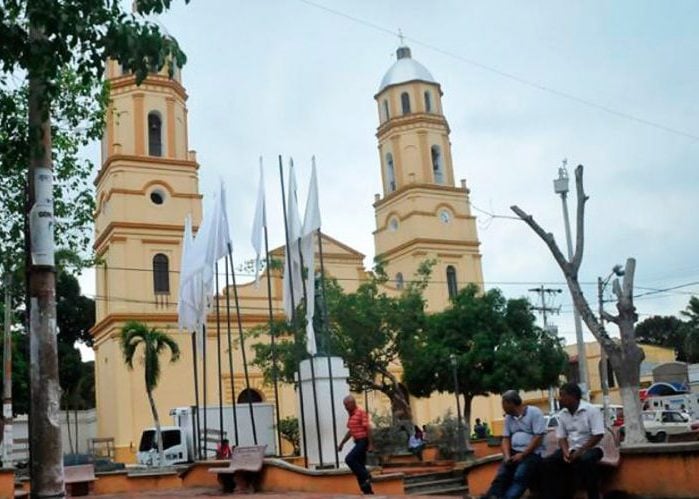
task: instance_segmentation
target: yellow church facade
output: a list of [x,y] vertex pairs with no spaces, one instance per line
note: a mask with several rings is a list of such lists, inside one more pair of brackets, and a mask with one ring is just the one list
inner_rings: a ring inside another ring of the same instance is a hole
[[[114,62],[109,62],[106,73],[111,91],[102,151],[102,164],[96,180],[95,249],[101,263],[97,272],[97,321],[92,331],[94,338],[98,436],[114,438],[117,460],[133,463],[141,431],[153,425],[140,365],[128,371],[119,348],[119,332],[126,321],[137,320],[169,333],[179,344],[182,358],[175,364],[164,363],[155,398],[162,424],[170,424],[169,410],[194,404],[193,352],[191,334],[177,330],[177,294],[185,215],[191,214],[195,231],[202,218],[202,199],[198,185],[200,166],[188,144],[186,92],[178,71],[171,80],[164,74],[150,76],[140,86]],[[482,286],[483,281],[475,218],[471,215],[465,180],[456,186],[449,137],[450,129],[442,109],[442,89],[425,67],[413,59],[407,46],[399,48],[397,61],[385,74],[376,97],[379,119],[377,138],[380,159],[376,174],[382,179],[383,192],[375,196],[375,251],[390,279],[386,292],[399,293],[424,260],[435,260],[432,279],[425,293],[430,312],[444,309],[452,295],[469,282]],[[325,271],[340,282],[347,291],[353,291],[366,276],[363,255],[348,244],[324,234],[323,243]],[[260,284],[237,285],[244,330],[268,323],[266,277]],[[453,394],[435,394],[428,399],[410,399],[414,422],[424,425],[456,407]],[[231,397],[231,382],[237,395],[245,388],[242,353],[237,343],[233,348],[233,377],[228,371],[226,349],[221,367],[224,405],[238,402]],[[250,366],[250,387],[265,402],[275,402],[273,388],[264,383],[261,371]],[[296,398],[292,385],[281,385],[279,395],[280,418],[296,414]],[[217,357],[211,354],[207,374],[207,404],[218,405]],[[282,315],[282,277],[279,271],[271,272],[272,301],[275,314]],[[371,412],[388,412],[389,400],[380,393],[366,394]],[[207,351],[216,352],[216,315],[210,312],[207,327]],[[492,405],[490,400],[474,401],[474,414],[481,412],[480,404]],[[248,364],[254,355],[249,343],[245,345]],[[223,305],[227,291],[221,283],[219,299]],[[281,247],[273,255],[284,255]]]

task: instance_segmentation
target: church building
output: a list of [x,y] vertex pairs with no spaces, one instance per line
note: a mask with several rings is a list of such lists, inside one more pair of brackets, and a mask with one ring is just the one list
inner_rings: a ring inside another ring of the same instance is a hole
[[[177,294],[185,215],[192,214],[195,232],[202,217],[202,197],[198,186],[199,166],[195,152],[189,149],[188,134],[187,95],[179,70],[171,80],[165,73],[151,75],[140,85],[114,61],[109,61],[106,72],[111,91],[102,146],[102,164],[96,179],[95,250],[101,262],[97,272],[97,312],[94,336],[98,437],[114,437],[117,461],[134,462],[141,431],[153,425],[140,365],[127,370],[118,344],[121,327],[131,319],[169,333],[179,344],[182,358],[175,364],[165,363],[155,397],[162,424],[171,424],[170,409],[194,405],[193,351],[190,333],[177,330]],[[379,156],[376,175],[380,175],[384,192],[375,195],[375,255],[382,261],[390,279],[386,287],[388,293],[398,293],[426,259],[436,260],[431,281],[425,292],[429,311],[439,311],[448,305],[450,297],[469,282],[482,286],[483,280],[475,217],[471,213],[466,182],[455,183],[448,123],[443,111],[441,86],[424,66],[414,59],[408,46],[397,49],[397,59],[384,75],[375,98],[379,117],[377,135]],[[362,254],[351,247],[352,241],[340,241],[324,234],[323,245],[325,270],[351,292],[366,275]],[[222,365],[222,379],[218,379],[215,356],[211,359],[206,382],[209,405],[217,405],[219,380],[222,385],[224,406],[246,400],[241,348],[233,346],[234,374]],[[267,286],[264,275],[259,287],[251,283],[237,286],[243,329],[267,324]],[[453,395],[437,393],[427,399],[410,399],[415,423],[426,424],[455,406]],[[273,388],[264,382],[261,371],[250,367],[250,389],[256,401],[276,402]],[[293,387],[285,384],[279,390],[280,417],[296,415],[296,399]],[[271,275],[272,302],[276,314],[282,315],[282,276],[278,270]],[[380,393],[370,393],[367,398],[372,412],[387,412],[390,401]],[[217,326],[215,314],[208,314],[207,349],[215,352]],[[219,285],[220,300],[231,291]],[[255,355],[246,343],[248,361]],[[283,255],[283,247],[272,253]]]

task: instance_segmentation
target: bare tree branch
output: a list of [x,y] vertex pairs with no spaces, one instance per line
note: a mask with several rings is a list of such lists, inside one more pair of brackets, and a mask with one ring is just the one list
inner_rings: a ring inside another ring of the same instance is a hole
[[584,222],[585,204],[589,197],[584,193],[583,176],[583,165],[578,165],[575,170],[576,190],[577,205],[576,216],[576,243],[575,252],[572,259],[571,264],[574,271],[574,275],[577,276],[583,258],[584,238]]
[[514,204],[510,209],[514,212],[528,225],[532,228],[537,235],[546,243],[558,264],[562,268],[565,274],[569,270],[570,264],[556,244],[553,234],[547,232],[534,220],[533,216],[528,214]]
[[602,316],[606,321],[618,324],[619,321],[619,317],[611,314],[603,310],[602,315]]

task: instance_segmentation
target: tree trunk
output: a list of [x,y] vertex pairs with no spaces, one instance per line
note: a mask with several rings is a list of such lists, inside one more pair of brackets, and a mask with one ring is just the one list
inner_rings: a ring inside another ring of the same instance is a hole
[[75,437],[75,441],[76,453],[80,454],[79,453],[79,429],[78,412],[78,408],[77,403],[74,410]]
[[156,436],[158,448],[159,460],[159,466],[163,467],[165,463],[164,452],[162,438],[161,427],[157,410],[152,394],[152,391],[148,389],[147,393],[152,413],[156,428]]
[[[49,115],[50,103],[40,69],[30,67],[28,74],[29,84],[29,110],[30,162],[28,172],[28,231],[27,238],[29,243],[28,274],[30,353],[30,472],[32,497],[62,497],[65,493],[60,421],[60,388],[58,374],[54,250],[53,229],[54,225],[52,175],[51,132]],[[30,19],[30,41],[33,45],[42,43],[45,36],[35,19]]]
[[70,414],[70,410],[68,406],[66,409],[66,423],[69,442],[69,446],[71,453],[75,453],[75,451],[73,445],[72,437],[71,433]]
[[463,419],[465,439],[465,445],[467,450],[471,450],[470,436],[471,404],[472,406],[473,395],[469,394],[463,394],[464,399],[463,412]]
[[390,401],[392,414],[394,421],[412,421],[412,412],[409,401],[405,397],[400,389],[392,390],[390,394],[388,394]]

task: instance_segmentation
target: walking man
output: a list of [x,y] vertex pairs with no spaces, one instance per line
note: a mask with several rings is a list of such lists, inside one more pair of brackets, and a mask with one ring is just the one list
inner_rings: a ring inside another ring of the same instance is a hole
[[544,460],[545,477],[542,484],[543,497],[547,499],[562,499],[574,497],[576,482],[581,482],[586,490],[588,499],[599,499],[599,462],[604,455],[600,446],[605,430],[602,412],[583,400],[580,387],[574,383],[566,383],[559,389],[559,401],[562,408],[559,414],[559,423],[556,432],[560,448]]
[[493,498],[502,499],[519,499],[527,489],[541,462],[543,450],[543,439],[546,432],[545,418],[541,410],[534,406],[524,405],[518,392],[514,390],[508,390],[502,396],[502,407],[506,415],[502,443],[503,461],[491,486],[485,497],[489,499]]
[[354,440],[354,446],[345,459],[346,463],[356,477],[361,491],[365,494],[373,494],[370,475],[366,467],[366,463],[367,451],[372,447],[371,430],[367,413],[359,407],[353,397],[350,395],[344,398],[343,403],[349,415],[347,425],[348,431],[338,446],[338,453],[351,436]]

